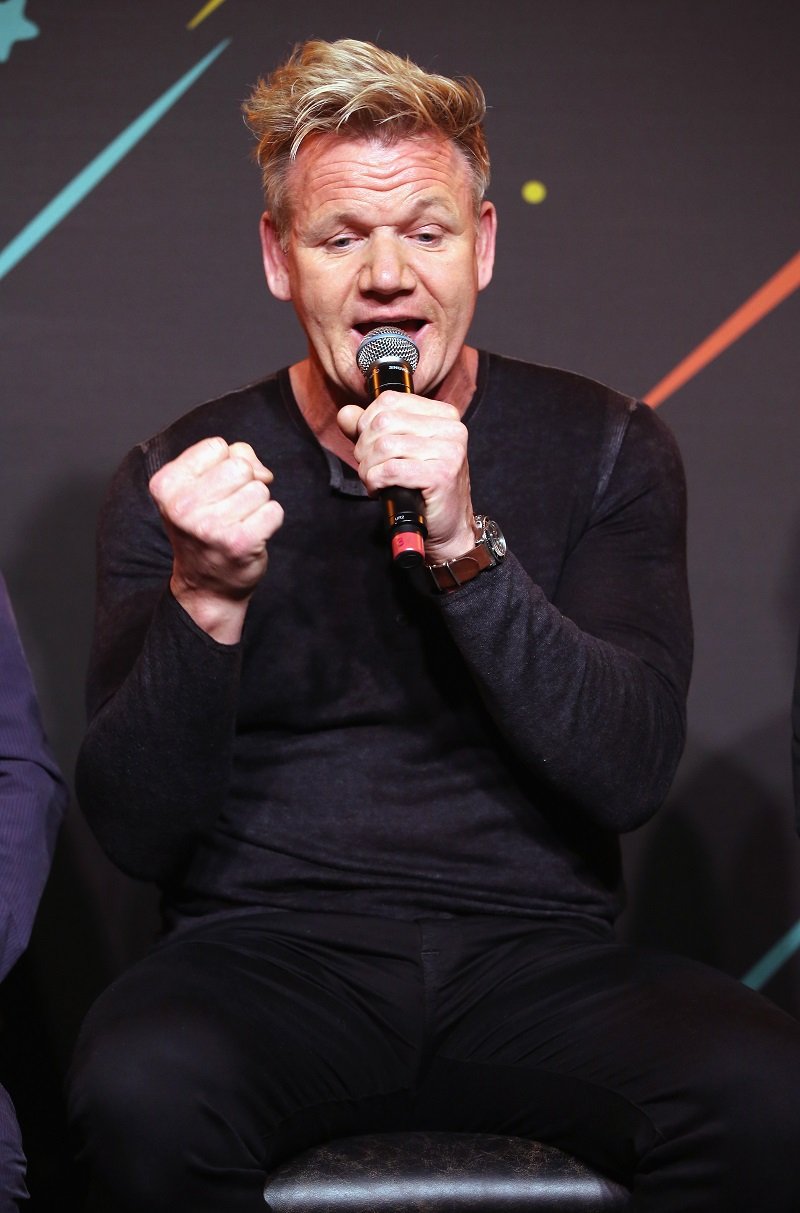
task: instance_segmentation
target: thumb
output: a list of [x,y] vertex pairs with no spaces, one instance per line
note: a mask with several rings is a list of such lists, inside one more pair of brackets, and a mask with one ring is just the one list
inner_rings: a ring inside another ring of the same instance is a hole
[[355,443],[359,435],[359,422],[365,410],[359,406],[354,404],[345,406],[337,413],[337,422],[344,435]]

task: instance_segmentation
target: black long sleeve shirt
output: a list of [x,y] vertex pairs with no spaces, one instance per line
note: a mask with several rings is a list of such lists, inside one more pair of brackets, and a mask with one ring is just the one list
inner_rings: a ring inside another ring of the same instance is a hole
[[[96,633],[89,680],[90,726],[79,758],[77,784],[82,807],[107,853],[126,871],[161,884],[171,919],[258,907],[363,913],[406,918],[452,914],[573,915],[611,921],[620,907],[619,834],[647,820],[666,796],[683,745],[692,638],[685,571],[685,503],[681,462],[669,431],[650,409],[574,374],[481,354],[477,392],[465,414],[475,508],[498,520],[508,540],[509,557],[454,593],[440,596],[390,566],[380,505],[366,496],[354,472],[320,447],[296,406],[286,372],[201,406],[128,455],[114,479],[101,519]],[[155,468],[204,436],[247,441],[275,475],[273,493],[285,509],[285,524],[270,543],[269,569],[250,602],[243,639],[235,647],[218,644],[194,624],[168,592],[172,552],[146,485]]]

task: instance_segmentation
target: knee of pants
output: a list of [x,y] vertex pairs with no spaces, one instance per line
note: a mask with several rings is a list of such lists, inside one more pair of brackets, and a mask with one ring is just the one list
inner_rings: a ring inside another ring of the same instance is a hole
[[235,1086],[238,1063],[233,1052],[228,1056],[224,1039],[200,1012],[187,1008],[168,1014],[159,1008],[150,1016],[139,1014],[129,1020],[117,1018],[109,1022],[90,1016],[78,1040],[68,1080],[69,1112],[83,1159],[103,1155],[122,1160],[130,1150],[146,1148],[152,1162],[160,1154],[166,1159],[184,1155],[186,1141],[207,1142],[211,1154],[215,1137],[224,1131],[226,1092]]
[[26,1163],[19,1126],[11,1098],[3,1087],[0,1087],[0,1213],[6,1213],[17,1208],[17,1201],[24,1200],[28,1195],[25,1181]]
[[709,1023],[708,1045],[697,1077],[701,1114],[720,1127],[734,1168],[738,1159],[759,1159],[762,1166],[768,1168],[772,1159],[779,1166],[782,1159],[797,1175],[797,1186],[800,1191],[800,1169],[797,1165],[797,1145],[800,1135],[800,1024],[759,998],[760,1007],[754,1000],[752,1018],[742,1020],[729,1031],[724,1025]]

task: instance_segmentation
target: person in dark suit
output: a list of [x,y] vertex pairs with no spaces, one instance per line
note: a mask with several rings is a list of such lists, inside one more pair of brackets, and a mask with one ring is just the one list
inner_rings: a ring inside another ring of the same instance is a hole
[[[49,872],[58,830],[68,800],[67,789],[52,754],[44,732],[31,673],[21,643],[5,582],[0,574],[0,980],[4,979],[27,946],[39,901]],[[20,1131],[12,1101],[7,1091],[0,1085],[0,1213],[11,1213],[28,1195],[25,1179],[26,1165]]]

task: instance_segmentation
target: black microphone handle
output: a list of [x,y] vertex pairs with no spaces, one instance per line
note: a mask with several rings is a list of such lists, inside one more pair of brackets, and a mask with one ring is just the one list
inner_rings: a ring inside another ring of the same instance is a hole
[[[382,489],[379,496],[384,504],[394,564],[403,569],[412,569],[420,566],[424,558],[424,540],[427,534],[422,494],[419,490],[393,486]],[[407,363],[398,359],[388,359],[373,363],[366,380],[371,399],[375,399],[382,391],[389,390],[408,393],[413,393],[413,383],[410,369]]]

